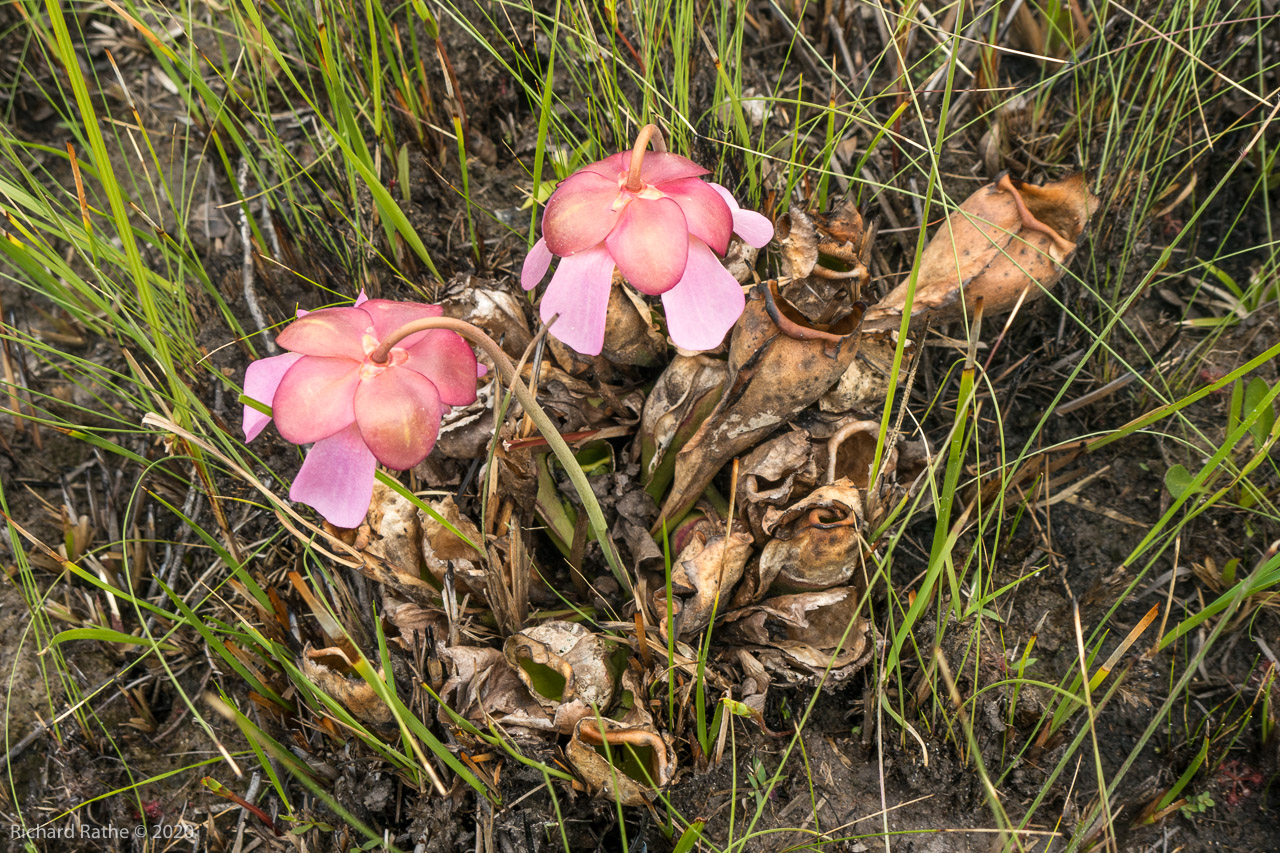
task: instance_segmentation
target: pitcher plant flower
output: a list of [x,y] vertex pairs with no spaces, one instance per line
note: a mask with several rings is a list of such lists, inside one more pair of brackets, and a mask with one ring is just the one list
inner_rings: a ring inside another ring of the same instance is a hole
[[272,407],[271,417],[247,405],[242,419],[246,440],[253,440],[273,418],[282,437],[295,444],[313,444],[289,492],[290,499],[311,505],[335,526],[354,528],[362,522],[370,504],[377,462],[396,470],[409,469],[424,459],[434,446],[446,407],[468,405],[476,400],[477,359],[463,337],[441,328],[421,331],[399,340],[380,361],[372,357],[383,342],[411,321],[441,317],[442,309],[435,305],[366,298],[363,293],[353,306],[304,312],[275,339],[286,354],[254,361],[246,371],[244,390],[246,397]]
[[[632,149],[584,167],[561,183],[547,203],[542,222],[543,235],[524,260],[520,282],[526,291],[535,287],[544,277],[554,256],[560,259],[541,302],[540,315],[546,323],[558,315],[549,333],[581,354],[597,355],[602,351],[609,294],[615,268],[636,290],[649,295],[661,295],[672,340],[684,350],[705,350],[717,347],[744,309],[745,301],[740,285],[718,260],[726,253],[733,232],[754,248],[761,248],[773,237],[773,225],[760,213],[741,209],[727,189],[701,179],[708,171],[685,157],[667,151],[657,127],[647,124],[640,132]],[[655,151],[645,153],[651,139]]]

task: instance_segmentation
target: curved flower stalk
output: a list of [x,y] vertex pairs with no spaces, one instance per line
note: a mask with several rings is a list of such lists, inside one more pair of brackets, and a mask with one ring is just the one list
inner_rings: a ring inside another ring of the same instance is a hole
[[624,589],[632,586],[609,535],[603,512],[574,454],[498,344],[482,331],[467,322],[442,316],[438,306],[363,299],[354,306],[304,313],[276,339],[288,354],[254,362],[246,372],[245,395],[274,407],[270,417],[247,405],[244,411],[245,438],[252,441],[273,417],[283,437],[296,444],[316,441],[290,491],[290,499],[313,505],[335,526],[356,527],[363,521],[371,500],[376,461],[398,470],[414,466],[430,452],[437,436],[444,405],[465,405],[476,400],[477,361],[467,339],[488,355],[567,472],[587,512],[588,519],[613,573]]
[[[762,214],[741,209],[726,188],[701,180],[709,172],[683,156],[667,152],[658,128],[647,124],[638,135],[633,149],[584,167],[561,183],[548,202],[543,218],[543,237],[533,246],[522,267],[521,284],[528,291],[543,279],[554,256],[561,259],[542,299],[540,313],[545,323],[559,314],[549,333],[583,355],[597,355],[602,351],[610,289],[615,268],[638,290],[649,295],[661,295],[672,341],[685,350],[707,350],[719,345],[742,312],[745,302],[741,287],[720,261],[734,232],[752,247],[761,248],[773,237],[773,225]],[[645,154],[651,138],[655,151]]]
[[401,338],[377,362],[370,356],[399,329],[412,321],[441,316],[440,306],[366,298],[363,293],[354,305],[303,313],[277,336],[276,343],[288,353],[252,362],[246,371],[244,393],[251,399],[273,407],[270,416],[246,405],[242,421],[246,440],[253,440],[273,418],[281,435],[293,444],[313,444],[290,490],[290,499],[313,506],[333,525],[351,528],[363,522],[372,497],[376,463],[402,471],[419,463],[433,448],[446,407],[468,405],[476,400],[477,361],[474,352],[458,334],[441,329]]

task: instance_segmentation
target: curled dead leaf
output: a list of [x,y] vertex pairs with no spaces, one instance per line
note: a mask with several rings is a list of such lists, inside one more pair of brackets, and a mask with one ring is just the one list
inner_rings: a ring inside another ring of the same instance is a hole
[[794,491],[811,489],[818,481],[818,469],[815,461],[809,433],[805,430],[796,428],[768,440],[751,451],[740,463],[737,488],[738,501],[755,537],[763,539],[762,519],[769,506],[784,506],[791,502]]
[[615,272],[615,280],[611,290],[607,309],[605,333],[602,355],[614,364],[646,366],[654,365],[666,350],[666,339],[658,332],[652,318],[652,310],[643,300],[621,282]]
[[765,532],[773,537],[765,546],[760,557],[760,572],[763,578],[771,578],[775,587],[790,591],[820,590],[846,583],[858,572],[863,544],[860,531],[863,509],[862,494],[846,478],[819,488],[784,511],[771,510],[766,514],[763,525]]
[[649,725],[629,725],[605,718],[591,716],[579,720],[573,730],[565,755],[592,793],[603,798],[614,800],[625,806],[642,806],[650,802],[658,790],[669,784],[674,777],[677,764],[672,741],[669,735],[660,734]]
[[868,637],[870,623],[858,613],[861,592],[851,586],[819,591],[777,596],[726,615],[724,622],[728,639],[753,644],[752,655],[771,671],[793,682],[809,680],[814,676],[826,674],[826,684],[842,681],[860,669],[870,658],[872,650]]
[[[1083,173],[1037,187],[1005,176],[973,193],[950,215],[920,256],[917,287],[911,310],[913,325],[927,317],[938,323],[961,319],[981,298],[987,317],[1011,311],[1017,304],[1037,298],[1063,275],[1065,261],[1076,250],[1076,242],[1099,201],[1089,190]],[[866,330],[897,328],[904,308],[910,281],[899,285],[867,313]]]
[[676,457],[673,488],[663,505],[661,516],[653,531],[660,530],[661,518],[676,519],[684,514],[728,460],[761,440],[819,398],[846,371],[857,352],[859,329],[863,310],[861,304],[835,324],[813,324],[772,291],[772,282],[754,288],[741,319],[734,329],[730,348],[728,388],[713,412]]
[[[340,703],[359,719],[377,726],[388,726],[393,720],[393,713],[377,694],[372,686],[355,672],[355,663],[344,649],[337,647],[315,649],[307,645],[301,660],[301,671],[306,678]],[[384,674],[378,670],[379,678]]]
[[[752,552],[753,536],[743,531],[733,530],[726,537],[723,523],[708,519],[699,521],[672,565],[671,580],[673,595],[677,596],[675,623],[677,636],[686,638],[706,628],[716,610],[723,612]],[[654,597],[655,609],[658,613],[660,634],[665,638],[667,634],[666,590],[659,588]]]
[[[445,573],[452,567],[459,585],[477,595],[482,595],[484,590],[484,573],[481,566],[482,558],[480,554],[432,515],[424,513],[419,517],[422,531],[421,544],[425,567],[438,584],[443,584]],[[450,495],[439,500],[428,502],[429,506],[441,517],[472,542],[479,543],[482,538],[476,525],[468,518],[463,516]]]
[[728,373],[726,362],[701,355],[688,356],[676,355],[659,378],[647,397],[641,419],[637,440],[640,452],[641,474],[649,493],[658,501],[671,481],[677,453],[695,433],[720,400]]
[[[443,703],[459,715],[475,723],[486,726],[492,721],[501,724],[504,728],[515,727],[541,731],[552,731],[553,725],[550,714],[531,696],[515,670],[508,666],[502,651],[486,647],[458,646],[441,650],[441,656],[448,662],[449,675],[440,693]],[[447,724],[451,721],[443,708],[439,712],[440,721]]]
[[504,645],[505,658],[533,698],[546,708],[554,710],[554,725],[559,732],[568,733],[582,716],[605,712],[613,700],[615,689],[609,662],[609,649],[601,638],[580,624],[554,620],[522,630],[508,637]]

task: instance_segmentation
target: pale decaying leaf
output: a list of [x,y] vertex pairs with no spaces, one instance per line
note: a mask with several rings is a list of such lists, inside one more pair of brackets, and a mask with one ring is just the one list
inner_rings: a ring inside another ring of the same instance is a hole
[[839,587],[820,591],[777,596],[727,614],[725,618],[726,635],[731,641],[750,644],[750,653],[771,671],[792,682],[809,681],[825,672],[827,685],[844,680],[860,669],[870,657],[871,645],[868,640],[869,622],[856,612],[862,593],[855,587]]
[[[981,300],[987,317],[1006,313],[1022,302],[1037,298],[1063,276],[1065,260],[1073,253],[1090,215],[1097,209],[1099,200],[1089,192],[1084,174],[1079,174],[1038,187],[1005,176],[977,190],[950,214],[921,254],[916,289],[911,311],[913,325],[928,317],[934,322],[949,322],[961,318]],[[869,331],[898,328],[911,282],[904,281],[868,312],[864,326]]]
[[806,430],[796,428],[768,440],[751,451],[740,463],[737,487],[737,500],[757,539],[764,538],[761,523],[766,510],[772,506],[784,506],[791,502],[795,493],[812,487],[818,481],[818,471],[809,434]]
[[[446,572],[452,567],[459,587],[479,596],[483,595],[485,588],[485,574],[480,564],[482,559],[480,554],[451,530],[430,514],[422,513],[420,517],[422,551],[425,569],[442,585]],[[450,495],[426,504],[473,543],[480,543],[482,538],[476,524],[462,514]]]
[[[684,546],[672,564],[671,581],[673,595],[677,597],[674,604],[676,634],[686,639],[706,628],[715,612],[723,612],[728,604],[731,592],[743,573],[743,569],[752,552],[753,537],[744,531],[732,530],[726,537],[723,523],[703,518],[689,535]],[[667,631],[667,621],[665,589],[659,588],[653,598],[658,617],[660,633],[665,638]]]
[[423,573],[423,556],[420,544],[421,530],[417,508],[397,492],[381,483],[375,482],[373,496],[367,519],[369,530],[369,539],[364,551],[383,558],[400,573],[421,579]]
[[[530,694],[516,672],[508,666],[502,650],[485,647],[458,646],[441,650],[442,657],[448,662],[449,676],[440,692],[441,699],[451,710],[478,725],[485,726],[492,722],[507,728],[520,728],[539,731],[553,731],[551,715]],[[446,724],[452,722],[442,708],[439,712],[440,722]]]
[[666,340],[657,330],[654,322],[652,309],[627,286],[622,282],[620,274],[615,272],[615,281],[611,290],[607,308],[605,337],[601,354],[611,362],[621,365],[651,366],[658,362],[666,350]]
[[504,657],[534,700],[554,713],[554,729],[567,734],[582,717],[606,712],[615,694],[613,677],[609,664],[609,648],[599,636],[580,624],[557,620],[552,620],[523,630],[508,637],[504,645]]
[[641,418],[637,443],[640,450],[641,474],[645,484],[655,489],[663,489],[670,481],[676,454],[694,434],[719,401],[729,371],[725,362],[706,356],[686,356],[676,355],[657,381],[647,397]]
[[604,718],[589,716],[577,721],[565,751],[567,758],[592,793],[605,799],[614,800],[625,806],[644,806],[652,800],[658,790],[669,784],[674,777],[677,764],[672,739],[645,724],[630,725]]
[[813,324],[800,314],[765,283],[753,289],[744,313],[733,330],[729,355],[729,376],[723,398],[676,457],[673,486],[662,507],[660,520],[650,530],[659,531],[661,519],[678,519],[691,507],[726,462],[763,439],[815,401],[843,375],[856,354],[862,311],[860,306],[833,324]]
[[[339,702],[357,718],[377,726],[387,726],[394,720],[392,711],[377,694],[371,685],[355,672],[354,663],[345,650],[338,647],[317,649],[307,646],[301,660],[301,669],[305,678]],[[379,670],[379,678],[384,674]]]
[[760,558],[761,576],[771,580],[775,589],[791,591],[819,590],[847,583],[859,570],[863,541],[859,530],[863,512],[862,494],[846,478],[819,488],[785,510],[769,509],[763,523],[764,531],[773,538],[765,545]]

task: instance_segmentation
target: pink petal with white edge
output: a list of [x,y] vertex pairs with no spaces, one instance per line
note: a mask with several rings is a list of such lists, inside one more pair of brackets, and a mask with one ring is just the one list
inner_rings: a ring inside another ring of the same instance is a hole
[[357,360],[364,360],[362,336],[372,329],[372,322],[368,314],[362,309],[350,307],[339,307],[313,311],[298,319],[285,328],[277,338],[276,343],[284,349],[310,356],[331,357],[342,357]]
[[688,231],[684,215],[677,203],[669,198],[649,199],[636,198],[626,207],[616,227],[606,240],[606,246],[624,277],[640,291],[650,295],[660,294],[674,287],[684,274],[688,242]]
[[[405,325],[417,320],[442,316],[443,312],[441,306],[429,304],[375,299],[364,302],[361,307],[370,317],[373,324],[375,339],[381,342]],[[408,348],[424,338],[427,332],[420,332],[409,336],[396,345],[400,347]]]
[[317,442],[308,453],[291,487],[289,495],[291,500],[307,504],[317,509],[326,520],[339,528],[357,528],[365,519],[372,497],[376,466],[375,457],[366,446],[356,425],[352,424],[339,433]]
[[768,218],[758,212],[742,209],[727,189],[715,183],[709,183],[710,187],[724,199],[732,212],[733,230],[747,244],[755,248],[762,248],[774,237],[774,227]]
[[741,287],[707,246],[694,237],[689,240],[688,261],[684,278],[672,289],[662,295],[670,338],[682,349],[696,351],[713,349],[720,344],[744,310],[745,300]]
[[619,211],[613,209],[620,193],[617,181],[592,172],[580,171],[562,182],[547,203],[542,222],[543,237],[549,250],[557,256],[564,257],[589,249],[604,240],[618,221]]
[[661,192],[680,206],[685,216],[689,233],[700,239],[719,255],[726,253],[733,228],[733,216],[730,207],[711,185],[699,178],[687,178],[663,183]]
[[603,345],[607,308],[615,263],[608,251],[603,246],[561,260],[543,296],[540,307],[540,318],[549,324],[554,316],[560,315],[550,327],[550,334],[580,354],[594,356],[601,352]]
[[[273,404],[274,397],[284,375],[303,355],[296,353],[287,353],[282,355],[261,359],[253,362],[246,369],[244,388],[244,395],[254,400],[269,406]],[[245,406],[242,425],[246,441],[251,441],[257,437],[270,421],[271,417],[249,406]]]
[[392,367],[360,382],[355,395],[355,416],[364,442],[380,463],[394,469],[405,471],[423,460],[435,444],[443,411],[437,390],[430,380],[416,372],[398,367]]
[[529,251],[524,260],[521,273],[521,284],[523,289],[527,291],[538,285],[546,274],[553,256],[546,243],[545,238],[538,240]]
[[346,358],[326,358],[309,356],[301,359],[284,374],[273,400],[273,416],[280,434],[295,445],[315,442],[339,432],[354,421],[353,397],[360,377],[361,363]]
[[460,335],[452,331],[437,329],[425,333],[425,337],[406,349],[409,357],[402,366],[424,375],[435,387],[442,403],[452,406],[462,406],[472,404],[476,399],[477,359],[472,349]]

